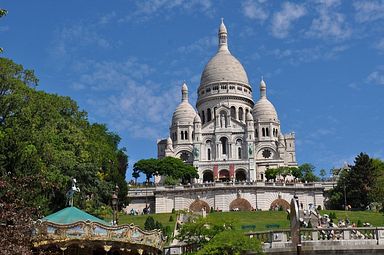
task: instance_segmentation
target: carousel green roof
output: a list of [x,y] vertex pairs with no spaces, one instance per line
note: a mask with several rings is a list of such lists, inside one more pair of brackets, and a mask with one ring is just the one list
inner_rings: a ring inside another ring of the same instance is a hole
[[47,216],[42,219],[44,221],[53,222],[51,223],[60,224],[71,224],[80,221],[86,221],[97,222],[106,225],[111,225],[105,221],[85,212],[75,207],[67,207],[57,212]]

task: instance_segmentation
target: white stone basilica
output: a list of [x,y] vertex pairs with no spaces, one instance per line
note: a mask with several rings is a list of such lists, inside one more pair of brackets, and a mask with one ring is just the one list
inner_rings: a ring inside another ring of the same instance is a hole
[[283,134],[281,131],[280,122],[274,106],[267,98],[266,83],[261,79],[260,86],[260,97],[255,104],[252,97],[252,87],[249,82],[247,75],[242,65],[230,52],[228,48],[227,30],[222,20],[218,34],[219,45],[218,50],[205,67],[201,77],[196,106],[197,112],[188,101],[188,88],[186,84],[182,84],[182,100],[173,115],[170,130],[170,135],[168,139],[158,140],[158,158],[167,156],[178,157],[188,163],[192,164],[197,168],[200,177],[194,181],[200,183],[219,180],[226,181],[260,181],[265,180],[265,169],[283,166],[297,166],[295,151],[295,133]]

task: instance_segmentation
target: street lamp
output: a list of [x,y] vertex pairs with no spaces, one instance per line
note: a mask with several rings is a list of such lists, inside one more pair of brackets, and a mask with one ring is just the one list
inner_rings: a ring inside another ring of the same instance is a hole
[[118,185],[116,185],[112,195],[112,202],[113,218],[113,225],[117,225],[118,223],[118,196],[117,196],[119,189]]

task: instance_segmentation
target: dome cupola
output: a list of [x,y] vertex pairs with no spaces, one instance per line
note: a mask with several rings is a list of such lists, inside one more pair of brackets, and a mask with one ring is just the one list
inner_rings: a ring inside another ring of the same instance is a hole
[[276,110],[272,103],[267,99],[266,90],[266,84],[263,79],[262,79],[260,83],[260,98],[255,104],[253,108],[253,117],[255,121],[266,121],[279,122]]
[[194,121],[195,115],[196,117],[196,112],[192,106],[188,101],[188,88],[185,82],[184,82],[182,86],[182,101],[177,107],[174,113],[173,112],[172,123],[172,127],[173,125],[182,124],[188,124],[192,125]]

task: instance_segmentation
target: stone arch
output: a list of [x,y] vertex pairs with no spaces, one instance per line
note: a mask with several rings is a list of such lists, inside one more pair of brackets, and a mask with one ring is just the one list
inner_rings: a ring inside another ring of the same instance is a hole
[[192,212],[200,212],[204,209],[206,212],[210,212],[210,208],[208,203],[202,200],[198,199],[197,198],[194,202],[193,201],[189,207],[189,210]]
[[249,201],[243,198],[237,198],[230,203],[229,208],[232,211],[252,211],[253,209],[253,208],[249,202]]
[[247,179],[247,175],[244,169],[238,169],[237,171],[236,169],[235,180],[238,181],[246,181]]
[[227,169],[223,169],[219,171],[219,179],[222,181],[229,181],[230,179],[230,174],[228,170]]
[[211,170],[207,170],[203,172],[203,183],[208,182],[213,182],[214,180],[213,172]]
[[285,211],[290,208],[290,204],[285,200],[281,198],[279,198],[275,200],[271,203],[270,209],[273,210],[279,210],[281,209]]

